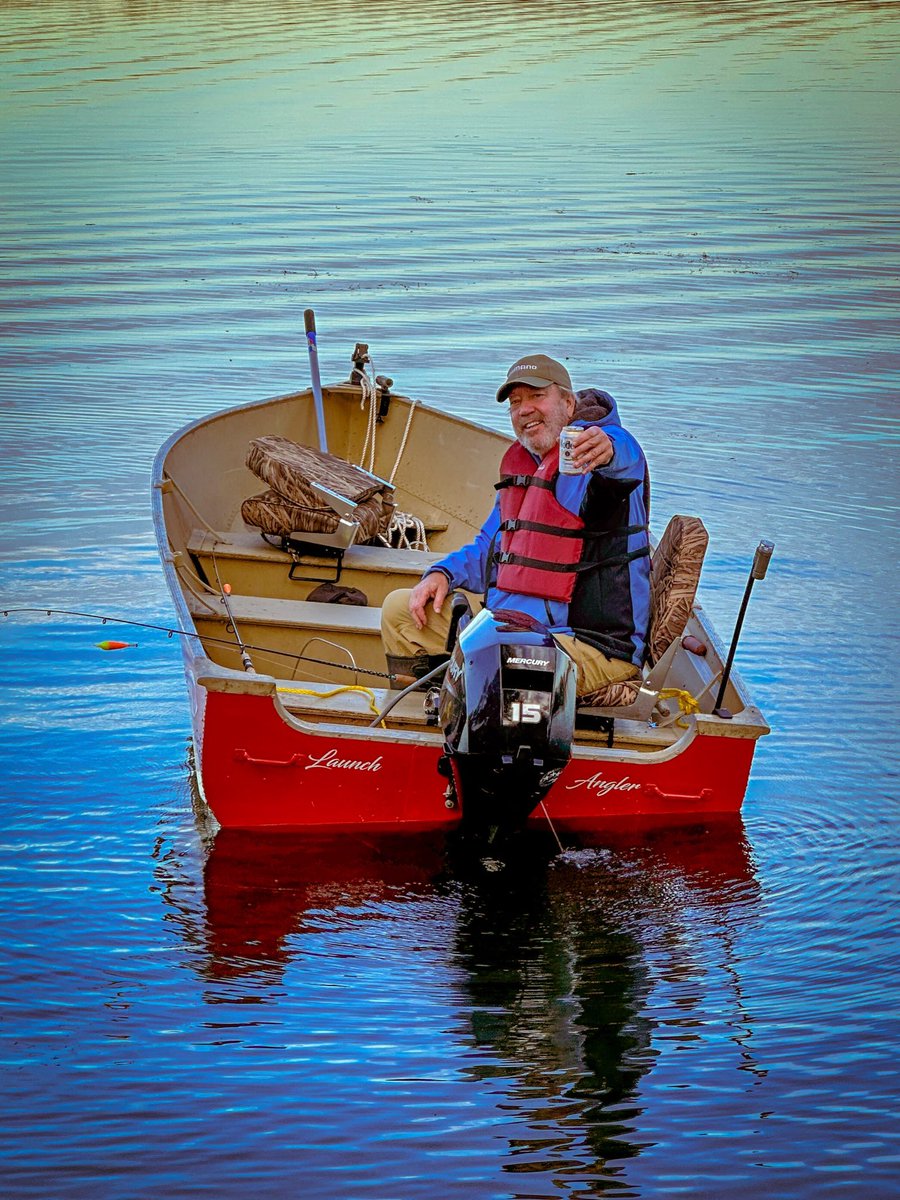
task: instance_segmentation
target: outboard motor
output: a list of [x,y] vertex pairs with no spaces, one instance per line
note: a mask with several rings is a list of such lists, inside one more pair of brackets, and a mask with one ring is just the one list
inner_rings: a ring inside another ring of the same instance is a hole
[[573,660],[556,644],[546,627],[525,614],[509,610],[483,610],[464,627],[453,651],[440,694],[438,716],[445,738],[445,752],[440,769],[448,775],[462,809],[464,826],[481,832],[519,828],[547,793],[570,758],[576,706],[576,674]]

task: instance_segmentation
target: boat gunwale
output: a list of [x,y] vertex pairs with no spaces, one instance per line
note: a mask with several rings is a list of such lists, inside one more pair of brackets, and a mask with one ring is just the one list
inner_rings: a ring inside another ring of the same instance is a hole
[[[250,675],[238,669],[221,666],[207,655],[178,575],[175,557],[180,551],[171,547],[162,496],[168,478],[176,488],[179,482],[166,473],[166,463],[173,450],[192,433],[238,414],[313,396],[311,388],[306,388],[225,408],[190,421],[168,437],[155,455],[151,476],[152,512],[157,545],[182,637],[182,650],[192,684],[205,690],[272,697],[279,716],[288,727],[308,736],[337,736],[355,740],[370,740],[431,745],[430,730],[384,729],[370,726],[306,721],[287,710],[278,695],[278,683],[275,675]],[[755,739],[771,732],[768,723],[754,703],[738,670],[731,670],[730,682],[743,706],[730,721],[704,712],[690,718],[688,739],[683,736],[661,751],[634,751],[594,746],[575,737],[572,750],[574,758],[648,764],[678,756],[697,735]],[[723,665],[727,652],[701,603],[694,602],[690,619],[695,620]],[[443,421],[491,436],[504,436],[469,419],[417,402],[417,406]],[[348,382],[326,385],[326,392],[361,394],[360,386]],[[409,405],[415,403],[410,397],[398,393],[391,399]],[[440,744],[440,731],[435,731],[434,742]]]

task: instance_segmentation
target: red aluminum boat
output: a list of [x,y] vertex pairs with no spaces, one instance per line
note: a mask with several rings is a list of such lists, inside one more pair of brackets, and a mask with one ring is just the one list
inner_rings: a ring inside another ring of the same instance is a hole
[[[350,382],[304,391],[216,413],[171,436],[156,457],[153,482],[154,522],[167,581],[177,613],[192,711],[195,766],[202,797],[221,826],[239,828],[452,827],[466,820],[477,808],[473,795],[491,795],[490,817],[510,797],[518,820],[550,817],[557,827],[577,829],[630,818],[688,820],[740,810],[758,737],[769,732],[698,602],[690,600],[648,666],[640,693],[628,703],[578,708],[550,641],[499,614],[482,613],[461,630],[440,695],[391,690],[380,638],[380,607],[388,591],[416,583],[427,565],[474,536],[486,515],[507,437],[392,393],[390,380],[367,378],[364,348],[358,346]],[[542,744],[536,727],[495,719],[502,736],[493,758],[475,746],[470,717],[486,696],[537,700],[569,729],[548,728]],[[274,449],[313,469],[305,506],[266,456]],[[511,677],[510,646],[557,681],[557,698],[539,696],[540,680]],[[653,552],[654,578],[679,567],[668,532]],[[503,670],[476,667],[480,640]],[[305,529],[292,528],[304,506],[315,518]],[[275,520],[286,500],[287,534]]]

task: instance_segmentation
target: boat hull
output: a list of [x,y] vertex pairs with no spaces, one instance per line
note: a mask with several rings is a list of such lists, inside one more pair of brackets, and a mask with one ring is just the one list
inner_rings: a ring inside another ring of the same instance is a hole
[[[300,730],[285,722],[271,696],[210,691],[193,706],[199,722],[194,735],[204,799],[219,823],[226,828],[429,827],[458,825],[463,815],[437,768],[442,746],[411,735],[406,741],[373,730],[352,739],[335,730]],[[677,822],[740,811],[756,741],[705,734],[692,728],[664,760],[628,761],[576,752],[544,801],[548,816],[561,827],[586,828],[602,823],[648,818]]]

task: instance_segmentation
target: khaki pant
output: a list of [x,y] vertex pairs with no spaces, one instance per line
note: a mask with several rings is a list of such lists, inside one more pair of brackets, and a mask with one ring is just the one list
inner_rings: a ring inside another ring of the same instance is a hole
[[[390,593],[385,599],[382,610],[382,639],[386,654],[397,656],[415,656],[423,652],[431,656],[445,651],[450,621],[452,593],[444,602],[440,615],[429,604],[427,625],[421,631],[417,628],[408,607],[410,589],[399,589]],[[579,696],[588,695],[608,684],[622,682],[639,677],[640,671],[634,664],[605,656],[601,651],[587,643],[565,634],[553,634],[555,641],[568,653],[575,663],[577,671],[576,691]],[[481,609],[480,599],[468,593],[474,613]]]

